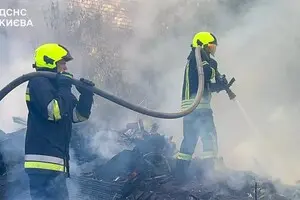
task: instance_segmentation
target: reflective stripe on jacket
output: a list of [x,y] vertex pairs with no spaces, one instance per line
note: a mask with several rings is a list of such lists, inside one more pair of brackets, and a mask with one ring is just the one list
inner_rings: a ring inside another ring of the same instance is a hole
[[[184,79],[182,90],[182,98],[181,109],[185,109],[192,105],[198,90],[198,80],[197,65],[195,56],[193,48],[188,58],[188,61],[185,68]],[[197,108],[197,109],[206,108],[210,109],[211,96],[211,92],[209,90],[209,85],[213,80],[214,82],[215,74],[215,70],[214,68],[210,66],[209,57],[204,53],[206,52],[202,51],[201,54],[203,68],[204,74],[204,87],[203,96],[200,103]]]
[[25,143],[25,161],[24,166],[29,173],[32,171],[41,170],[68,171],[69,153],[69,146],[72,130],[72,123],[83,121],[89,118],[93,97],[80,95],[79,102],[71,92],[70,88],[57,87],[55,82],[44,77],[37,77],[29,80],[25,96],[28,112],[27,129]]

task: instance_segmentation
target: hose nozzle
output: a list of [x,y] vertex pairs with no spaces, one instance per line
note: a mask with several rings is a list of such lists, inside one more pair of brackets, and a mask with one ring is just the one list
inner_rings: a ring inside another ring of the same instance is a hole
[[230,100],[236,99],[235,98],[236,96],[234,92],[233,93],[231,89],[228,89],[229,90],[226,90],[227,95],[228,94]]
[[231,100],[235,99],[236,95],[235,94],[230,88],[235,81],[235,80],[234,76],[227,85],[226,93],[228,94],[230,100]]

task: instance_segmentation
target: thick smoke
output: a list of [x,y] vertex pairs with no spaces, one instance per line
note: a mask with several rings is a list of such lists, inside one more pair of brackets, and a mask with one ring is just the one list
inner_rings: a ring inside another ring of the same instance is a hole
[[[293,182],[299,178],[299,172],[296,166],[299,165],[299,160],[295,154],[299,142],[298,127],[296,120],[299,116],[299,106],[294,99],[297,99],[297,92],[298,86],[296,77],[297,71],[296,65],[297,59],[296,55],[299,50],[299,29],[296,20],[300,15],[295,9],[298,5],[294,4],[290,1],[284,2],[274,2],[272,6],[259,7],[245,18],[245,23],[251,19],[260,18],[260,22],[256,22],[249,23],[249,29],[246,24],[237,28],[237,33],[248,28],[249,30],[244,34],[252,34],[250,38],[245,37],[240,39],[235,51],[233,47],[233,53],[241,59],[242,64],[236,63],[234,59],[225,59],[228,55],[224,53],[222,57],[226,66],[240,66],[235,73],[241,76],[241,82],[236,89],[239,95],[239,99],[244,105],[246,109],[260,131],[258,135],[248,126],[243,126],[239,125],[234,132],[225,126],[226,120],[219,119],[220,123],[219,130],[224,130],[224,138],[228,138],[226,134],[236,132],[233,138],[242,138],[234,140],[224,140],[224,146],[226,141],[234,147],[228,155],[233,155],[232,160],[238,158],[243,162],[232,162],[241,165],[235,167],[247,167],[249,162],[254,164],[253,160],[256,159],[264,170],[270,175],[281,178],[288,182]],[[224,42],[234,44],[239,35],[231,31]],[[236,107],[230,106],[232,116],[226,115],[228,120],[228,125],[231,120],[237,122],[242,115],[233,116],[233,111]],[[271,11],[280,8],[280,12],[276,15]],[[234,71],[230,67],[227,71]],[[260,17],[266,14],[266,18]],[[233,44],[228,48],[232,49]],[[225,52],[231,52],[226,49]]]
[[[224,65],[224,72],[236,77],[238,81],[234,87],[240,101],[244,107],[259,132],[256,131],[246,123],[241,112],[235,103],[227,100],[225,95],[216,97],[214,102],[217,127],[219,131],[219,140],[222,153],[230,166],[240,168],[256,169],[274,177],[279,178],[286,182],[293,183],[300,178],[300,172],[298,168],[300,161],[296,154],[300,138],[298,133],[299,127],[296,121],[299,117],[299,105],[295,100],[298,96],[297,91],[299,82],[296,77],[299,72],[296,65],[298,60],[296,55],[300,52],[299,43],[299,21],[300,15],[297,9],[300,5],[298,1],[261,1],[246,14],[234,28],[224,33],[220,39],[220,45],[218,56],[220,67]],[[259,162],[260,168],[256,167]]]
[[[197,31],[207,30],[216,33],[219,39],[219,45],[216,56],[221,72],[226,73],[228,77],[234,76],[237,80],[233,88],[237,95],[237,99],[246,111],[248,120],[244,116],[237,103],[229,100],[224,92],[214,96],[213,103],[215,119],[219,137],[220,153],[224,158],[227,165],[237,169],[249,169],[264,175],[269,175],[275,178],[281,178],[283,182],[293,183],[300,178],[298,167],[300,161],[297,155],[297,149],[300,139],[298,132],[299,104],[297,100],[298,83],[297,56],[299,52],[299,22],[300,15],[298,11],[299,5],[297,1],[279,1],[256,1],[246,4],[242,4],[239,9],[229,8],[216,1],[204,2],[199,2],[200,7],[184,5],[169,15],[165,15],[163,21],[169,21],[167,25],[170,31],[161,35],[158,24],[155,20],[171,6],[176,5],[180,1],[161,1],[141,2],[135,17],[136,21],[134,25],[136,36],[124,46],[124,57],[131,61],[126,67],[133,67],[129,71],[130,80],[143,84],[144,73],[137,72],[151,70],[155,71],[155,78],[152,82],[152,86],[156,86],[158,90],[151,98],[158,103],[160,110],[171,111],[179,109],[184,66],[189,50],[189,45],[193,34]],[[182,119],[177,120],[163,120],[162,122],[167,134],[174,135],[179,146],[182,136]],[[200,151],[201,145],[196,149],[196,155]],[[205,21],[201,16],[206,17],[209,21]],[[207,5],[204,10],[202,5]]]
[[[0,35],[1,47],[1,57],[2,59],[0,63],[0,81],[1,89],[8,83],[22,74],[30,71],[30,57],[25,57],[29,55],[23,53],[29,50],[26,48],[27,44],[22,40],[9,36],[9,31],[4,30],[6,34]],[[7,132],[11,132],[18,128],[12,121],[12,116],[25,116],[26,112],[25,95],[24,91],[26,86],[22,85],[13,92],[3,99],[0,105],[0,119],[1,117],[0,125],[1,129]],[[23,42],[23,46],[19,44]]]
[[[188,53],[191,39],[194,33],[204,30],[212,31],[218,36],[219,44],[216,56],[221,72],[226,73],[228,77],[234,76],[237,80],[233,88],[237,95],[237,99],[242,105],[253,122],[254,128],[247,123],[236,103],[229,100],[225,93],[216,94],[213,99],[214,114],[219,137],[220,153],[224,158],[227,165],[236,169],[248,169],[279,178],[289,183],[293,183],[300,178],[300,173],[297,167],[300,163],[297,148],[300,138],[298,133],[299,127],[296,120],[299,116],[299,104],[297,100],[298,82],[297,55],[300,51],[299,46],[299,22],[300,14],[297,10],[300,5],[298,1],[288,0],[256,1],[246,4],[235,5],[227,1],[201,1],[186,3],[182,1],[166,1],[154,0],[150,1],[139,1],[130,14],[133,20],[133,37],[119,44],[122,63],[117,66],[113,65],[107,57],[102,57],[100,66],[83,57],[89,51],[76,39],[84,37],[96,37],[102,34],[110,42],[112,37],[107,29],[100,29],[96,23],[92,32],[79,33],[77,37],[68,38],[67,30],[63,28],[65,21],[61,24],[58,19],[64,19],[64,6],[60,0],[58,13],[42,11],[51,10],[49,1],[36,5],[37,1],[22,1],[19,6],[25,6],[35,26],[34,28],[7,30],[9,39],[1,39],[1,46],[5,51],[7,60],[1,64],[0,73],[0,84],[1,88],[10,80],[26,72],[31,71],[30,66],[32,62],[32,51],[41,42],[57,41],[68,45],[73,51],[78,61],[72,63],[73,69],[77,75],[86,75],[86,69],[97,71],[100,78],[96,79],[97,85],[120,96],[131,97],[132,102],[139,103],[144,106],[169,112],[179,110],[184,67]],[[6,130],[12,130],[11,117],[15,115],[26,117],[26,109],[24,101],[24,86],[16,90],[2,101],[0,105],[0,128]],[[122,124],[128,120],[135,119],[137,115],[132,112],[111,104],[102,99],[96,103],[102,108],[93,113],[93,117],[101,120],[110,116],[109,120],[116,120]],[[174,135],[178,146],[182,138],[182,119],[176,120],[161,120],[163,131],[169,135]],[[49,30],[44,23],[44,17],[52,17],[52,26],[57,26],[57,31]],[[134,88],[125,94],[121,86],[125,84]],[[118,76],[113,76],[105,70],[114,68]],[[122,114],[116,113],[104,109],[122,110]],[[130,96],[136,92],[140,92],[138,96]],[[195,152],[200,152],[200,145]],[[39,11],[37,7],[45,9]],[[107,152],[110,157],[112,152]],[[95,44],[101,46],[101,42]]]

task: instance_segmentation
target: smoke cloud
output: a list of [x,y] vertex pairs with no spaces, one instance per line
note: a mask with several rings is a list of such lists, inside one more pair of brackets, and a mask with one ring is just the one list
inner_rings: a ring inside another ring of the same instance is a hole
[[259,172],[266,173],[271,176],[282,179],[284,182],[293,183],[300,178],[300,172],[298,168],[300,161],[296,154],[300,138],[298,133],[299,127],[296,121],[299,117],[299,103],[294,100],[298,98],[298,81],[296,77],[299,72],[297,65],[298,59],[296,55],[300,52],[299,37],[300,28],[297,22],[300,16],[296,8],[300,5],[297,1],[260,1],[257,6],[253,7],[249,11],[235,27],[224,33],[220,39],[220,45],[218,56],[220,67],[224,65],[224,72],[236,77],[237,82],[234,88],[238,99],[255,125],[256,130],[247,123],[237,105],[227,100],[225,95],[219,95],[214,99],[216,122],[219,133],[220,150],[231,167],[253,169]]
[[[124,52],[123,56],[131,61],[126,67],[131,68],[126,75],[131,81],[135,81],[143,85],[144,73],[137,72],[151,70],[155,71],[155,77],[151,84],[158,91],[152,96],[153,101],[157,101],[159,110],[172,111],[179,109],[184,67],[189,50],[189,45],[192,37],[195,32],[204,30],[211,31],[217,34],[219,42],[216,58],[219,63],[220,71],[226,74],[229,78],[234,76],[237,80],[233,88],[237,95],[238,102],[230,101],[225,93],[216,94],[212,100],[220,147],[220,155],[224,157],[226,164],[235,169],[241,169],[252,170],[263,175],[268,175],[291,184],[300,178],[298,167],[300,160],[296,154],[300,138],[298,133],[299,127],[296,121],[299,117],[298,88],[297,76],[299,71],[297,67],[299,49],[299,34],[300,30],[298,20],[300,16],[298,11],[299,3],[295,1],[279,1],[256,1],[246,4],[241,3],[239,9],[226,7],[220,1],[198,2],[202,7],[180,7],[171,14],[164,18],[170,31],[161,35],[156,17],[166,12],[168,8],[179,3],[180,1],[165,2],[158,1],[142,2],[135,16],[136,22],[134,26],[136,36],[124,46]],[[182,138],[182,119],[176,120],[161,120],[165,133],[175,136],[176,141],[179,146]],[[196,155],[200,153],[201,143],[196,150]],[[197,18],[199,15],[205,17],[210,21]],[[242,113],[246,110],[246,116]]]
[[[167,112],[179,110],[184,67],[190,49],[189,45],[193,35],[199,31],[212,31],[217,35],[219,42],[216,59],[219,63],[219,69],[229,77],[234,76],[237,80],[233,88],[238,100],[253,124],[249,124],[239,108],[237,103],[229,100],[225,93],[216,94],[213,98],[214,115],[219,138],[220,152],[228,166],[237,169],[248,169],[282,179],[285,183],[293,183],[300,178],[300,159],[297,152],[300,139],[298,122],[299,114],[298,92],[299,88],[298,79],[297,55],[300,51],[300,29],[299,22],[300,14],[298,10],[300,2],[291,0],[275,0],[271,1],[257,0],[249,3],[237,3],[226,1],[205,1],[191,2],[186,4],[181,1],[165,1],[154,0],[150,1],[139,1],[130,14],[132,21],[133,37],[120,44],[122,65],[116,66],[110,66],[109,62],[100,66],[101,71],[106,65],[119,71],[123,78],[104,76],[117,85],[106,84],[100,73],[97,84],[107,91],[111,91],[119,96],[130,97],[121,92],[118,84],[126,84],[133,87],[130,94],[140,91],[141,95],[132,97],[132,102],[137,102],[146,107]],[[68,45],[73,51],[77,61],[72,63],[76,75],[85,75],[85,68],[87,60],[82,57],[86,50],[78,44],[77,38],[67,38],[62,25],[58,23],[60,33],[47,29],[43,17],[52,15],[47,15],[35,8],[49,9],[51,3],[47,2],[31,5],[39,1],[16,1],[20,7],[25,6],[35,26],[34,28],[7,30],[8,37],[1,36],[1,53],[6,60],[0,65],[0,87],[22,74],[31,71],[33,49],[40,43],[54,41],[61,42]],[[0,105],[0,128],[8,132],[15,129],[11,121],[12,116],[26,117],[27,111],[24,99],[25,85],[17,89],[3,100]],[[123,110],[122,115],[100,109],[92,116],[99,119],[112,115],[111,119],[120,120],[120,125],[141,115],[132,112],[106,102],[101,99],[98,103],[108,104],[115,110]],[[179,146],[182,138],[182,119],[174,120],[159,120],[164,133],[174,136],[176,141]],[[87,33],[83,36],[105,34],[108,40],[112,38],[105,30]],[[64,3],[60,1],[60,11],[64,11]],[[200,151],[200,143],[196,150],[196,156]],[[88,69],[100,67],[91,64]],[[0,6],[8,6],[3,1]],[[60,19],[65,16],[58,13]],[[107,152],[110,157],[112,152]]]

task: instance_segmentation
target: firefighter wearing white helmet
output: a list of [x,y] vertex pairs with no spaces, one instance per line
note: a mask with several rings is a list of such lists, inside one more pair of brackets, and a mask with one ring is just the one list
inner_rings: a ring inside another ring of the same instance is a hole
[[208,166],[208,168],[212,168],[215,160],[217,158],[218,154],[217,136],[213,118],[213,114],[210,103],[213,92],[219,92],[224,89],[222,85],[217,84],[215,80],[215,73],[217,69],[216,61],[211,58],[211,55],[215,55],[217,45],[218,45],[216,37],[211,32],[200,32],[194,35],[191,46],[191,51],[188,57],[188,61],[185,69],[183,86],[182,91],[182,97],[181,108],[185,109],[191,106],[194,102],[198,87],[198,77],[196,60],[195,55],[195,47],[202,46],[201,55],[204,73],[204,89],[203,96],[199,105],[192,113],[184,117],[183,118],[183,130],[184,138],[181,144],[180,149],[176,157],[176,165],[175,176],[180,180],[186,180],[187,171],[193,156],[199,137],[201,137],[203,147],[203,151],[200,157],[202,160],[203,166]]

